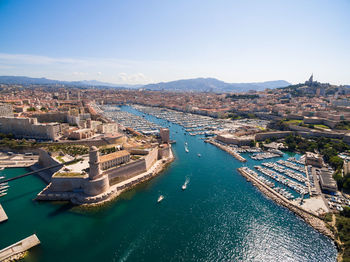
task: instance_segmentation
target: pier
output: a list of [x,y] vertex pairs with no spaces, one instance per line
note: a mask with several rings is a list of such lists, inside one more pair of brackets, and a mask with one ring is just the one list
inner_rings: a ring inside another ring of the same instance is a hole
[[40,240],[38,238],[35,234],[32,235],[20,241],[1,250],[0,251],[0,261],[8,261],[17,260],[24,256],[24,252],[25,252],[31,248],[40,244]]
[[210,139],[209,140],[205,140],[209,143],[214,145],[223,150],[227,152],[233,156],[238,160],[241,162],[246,162],[247,160],[241,156],[238,152],[236,152],[232,149],[226,146],[224,146]]
[[0,223],[4,222],[8,220],[8,218],[1,204],[0,205]]
[[0,168],[12,168],[25,167],[29,167],[33,165],[38,162],[39,158],[39,156],[38,155],[28,154],[15,154],[11,152],[7,152],[9,153],[7,154],[0,152]]
[[29,172],[25,174],[10,178],[6,179],[0,180],[0,184],[2,183],[6,183],[10,181],[16,180],[24,177],[36,174],[40,172],[48,170],[54,168],[70,164],[75,162],[78,159],[73,159],[73,160],[62,163],[60,163],[47,167],[35,170],[36,171]]

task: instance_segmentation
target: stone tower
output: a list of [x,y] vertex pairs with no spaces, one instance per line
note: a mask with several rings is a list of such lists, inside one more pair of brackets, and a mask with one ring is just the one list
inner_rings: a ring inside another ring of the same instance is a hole
[[161,128],[160,131],[161,142],[164,143],[169,143],[170,139],[169,141],[169,129],[167,128]]
[[93,180],[101,176],[100,163],[99,157],[99,153],[97,147],[93,146],[91,148],[90,146],[89,157],[89,168],[90,166],[89,175],[89,179]]

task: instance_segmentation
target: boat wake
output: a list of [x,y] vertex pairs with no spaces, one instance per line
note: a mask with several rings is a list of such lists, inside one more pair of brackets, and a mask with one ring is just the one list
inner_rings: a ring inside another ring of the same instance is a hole
[[184,184],[182,186],[182,190],[184,190],[188,187],[187,186],[190,181],[189,177],[188,179],[187,177],[186,180]]

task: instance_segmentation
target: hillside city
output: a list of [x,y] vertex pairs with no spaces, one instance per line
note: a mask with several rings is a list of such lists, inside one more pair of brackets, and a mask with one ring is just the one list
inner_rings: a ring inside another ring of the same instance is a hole
[[[346,231],[350,209],[350,87],[316,82],[312,75],[305,83],[260,91],[252,90],[234,93],[157,91],[144,88],[131,89],[103,87],[81,87],[60,85],[24,84],[0,84],[0,145],[2,150],[0,164],[1,168],[29,167],[48,184],[37,194],[36,201],[68,201],[76,205],[93,205],[108,202],[138,184],[148,180],[161,172],[174,158],[171,146],[173,142],[167,125],[159,125],[146,120],[145,116],[150,115],[181,126],[185,135],[196,137],[225,151],[242,163],[246,162],[245,153],[251,153],[250,158],[257,161],[274,159],[285,155],[282,151],[303,154],[300,159],[293,158],[263,163],[254,169],[242,167],[237,170],[269,197],[297,214],[319,231],[333,239],[343,250],[343,256],[347,256],[348,248]],[[7,195],[8,183],[0,181],[1,197]],[[121,110],[124,105],[140,112],[140,116]],[[276,186],[275,182],[285,186]],[[163,195],[157,200],[162,201]]]

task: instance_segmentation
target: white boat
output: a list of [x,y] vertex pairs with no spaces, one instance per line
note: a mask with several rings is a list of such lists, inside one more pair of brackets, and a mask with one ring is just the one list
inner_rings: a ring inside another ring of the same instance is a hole
[[188,154],[189,150],[188,147],[185,145],[185,150]]
[[4,179],[5,177],[4,176],[0,176],[0,179]]
[[0,193],[0,197],[7,195],[7,193]]
[[198,153],[198,157],[201,157],[201,154]]
[[5,186],[0,186],[0,190],[1,190],[9,188],[9,186],[7,185],[3,185]]
[[5,168],[4,167],[0,167],[0,171],[4,170]]
[[187,188],[188,182],[189,184],[189,179],[187,178],[185,182],[182,186],[182,190],[186,190]]
[[164,198],[164,196],[162,195],[160,195],[157,201],[157,203],[160,203]]

